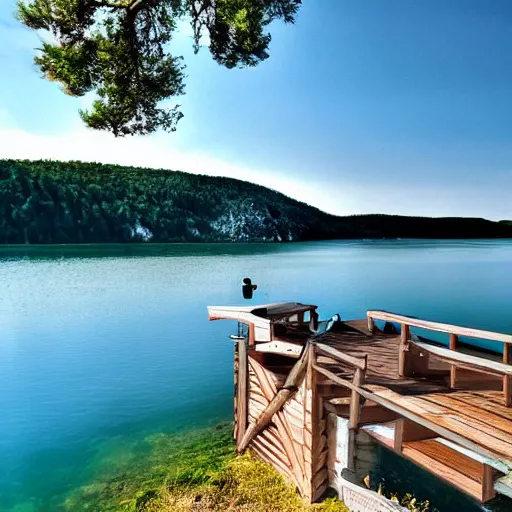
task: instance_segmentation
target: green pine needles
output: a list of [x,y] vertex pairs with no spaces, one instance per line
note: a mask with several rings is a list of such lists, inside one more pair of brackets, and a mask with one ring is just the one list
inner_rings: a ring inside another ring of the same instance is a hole
[[183,116],[178,105],[162,101],[172,99],[184,93],[184,64],[182,58],[171,53],[170,45],[179,20],[190,21],[194,32],[194,48],[197,53],[203,35],[208,35],[210,52],[215,60],[228,68],[254,66],[269,56],[268,49],[271,37],[264,29],[273,21],[279,19],[292,23],[302,0],[19,0],[17,11],[17,18],[29,28],[50,33],[53,41],[44,43],[34,61],[47,79],[60,83],[67,94],[80,97],[92,91],[98,96],[89,109],[79,112],[83,120],[89,128],[109,131],[116,136],[149,134],[158,130],[174,131],[179,120]]

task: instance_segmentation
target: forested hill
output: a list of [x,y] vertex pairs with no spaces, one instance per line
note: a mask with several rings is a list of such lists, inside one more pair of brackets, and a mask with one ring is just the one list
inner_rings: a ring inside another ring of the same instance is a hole
[[75,162],[0,160],[0,243],[16,244],[125,242],[148,241],[152,242],[289,241],[347,238],[487,238],[512,237],[512,224],[508,222],[493,222],[482,219],[454,218],[423,218],[377,215],[336,217],[264,187],[233,179],[196,175],[175,171],[147,169]]

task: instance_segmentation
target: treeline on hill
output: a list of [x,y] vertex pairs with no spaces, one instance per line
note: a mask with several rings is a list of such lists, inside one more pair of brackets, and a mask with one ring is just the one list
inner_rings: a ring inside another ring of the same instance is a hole
[[264,187],[233,179],[189,174],[177,171],[147,169],[75,162],[0,160],[0,243],[13,244],[89,243],[150,241],[155,242],[286,241],[352,238],[410,237],[415,238],[483,238],[512,237],[512,222],[493,222],[482,219],[449,218],[439,219],[378,215],[336,217]]

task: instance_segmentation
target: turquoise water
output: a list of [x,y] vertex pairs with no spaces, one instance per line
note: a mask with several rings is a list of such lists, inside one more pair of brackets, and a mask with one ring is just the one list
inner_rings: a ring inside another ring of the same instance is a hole
[[92,480],[95,474],[124,458],[133,442],[153,432],[178,430],[230,418],[232,403],[232,343],[228,338],[236,326],[228,322],[207,322],[206,305],[241,304],[240,279],[249,275],[259,286],[253,302],[299,301],[317,304],[323,317],[338,313],[344,318],[362,317],[369,308],[383,309],[469,326],[512,333],[512,241],[347,241],[273,245],[180,245],[152,247],[147,257],[144,248],[109,246],[102,258],[102,248],[0,248],[0,499],[7,512],[54,512],[67,491]]

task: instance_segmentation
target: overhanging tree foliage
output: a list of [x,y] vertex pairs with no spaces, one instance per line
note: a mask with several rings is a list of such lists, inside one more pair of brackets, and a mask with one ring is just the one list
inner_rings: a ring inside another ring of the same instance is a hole
[[35,61],[47,79],[61,83],[66,94],[80,97],[93,90],[98,97],[89,110],[79,111],[82,118],[90,128],[109,131],[118,136],[151,133],[159,129],[174,131],[177,123],[182,116],[178,105],[170,106],[162,105],[162,101],[184,93],[184,65],[181,57],[171,55],[170,42],[180,20],[190,20],[194,33],[194,50],[198,52],[202,35],[209,36],[209,48],[214,60],[228,68],[254,66],[269,57],[268,50],[271,37],[266,28],[272,21],[280,19],[292,24],[302,0],[19,0],[17,14],[21,22],[33,29],[50,31],[55,42],[43,44]]

